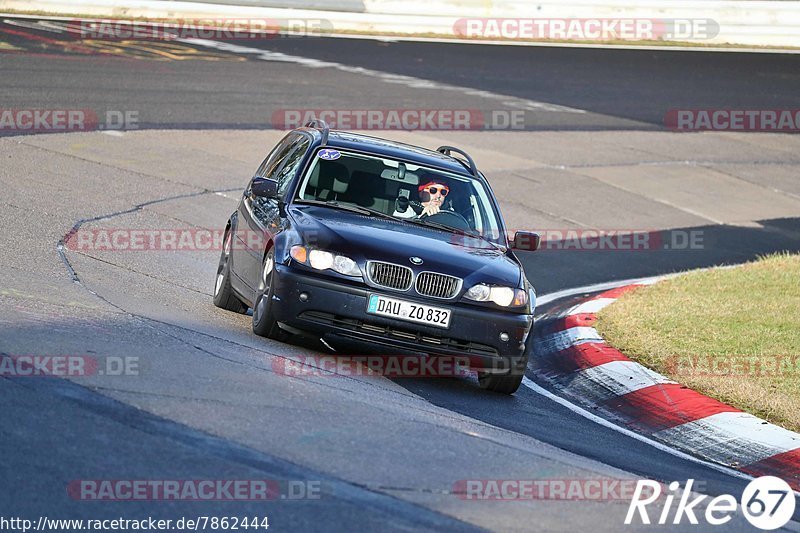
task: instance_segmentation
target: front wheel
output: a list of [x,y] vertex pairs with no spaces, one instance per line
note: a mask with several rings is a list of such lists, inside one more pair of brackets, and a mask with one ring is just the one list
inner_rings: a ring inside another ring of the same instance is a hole
[[502,394],[512,394],[517,391],[522,382],[524,374],[517,374],[514,373],[507,375],[478,374],[480,388]]
[[258,292],[253,306],[252,327],[254,333],[258,335],[276,340],[282,341],[288,338],[289,334],[281,329],[274,317],[273,311],[272,313],[274,288],[273,282],[274,278],[274,250],[270,250],[264,260],[260,278]]
[[510,372],[507,374],[478,373],[479,386],[483,389],[502,394],[512,394],[516,392],[521,385],[528,359],[526,354],[522,360],[512,364]]

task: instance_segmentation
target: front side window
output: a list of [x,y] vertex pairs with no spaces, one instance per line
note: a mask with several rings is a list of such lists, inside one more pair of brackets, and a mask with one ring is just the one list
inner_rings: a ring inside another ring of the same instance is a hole
[[285,137],[279,144],[275,146],[268,156],[264,160],[258,168],[254,176],[265,177],[273,171],[280,163],[286,155],[297,138],[297,134],[291,134]]
[[[478,235],[497,244],[505,245],[493,198],[481,181],[473,177],[365,154],[327,149],[321,149],[314,154],[312,162],[300,183],[296,198],[298,202],[331,203],[366,208],[386,216],[445,226]],[[440,211],[431,216],[424,208],[433,201]]]
[[[311,143],[310,137],[302,134],[291,134],[284,139],[262,163],[255,176],[276,180],[278,184],[278,192],[280,196],[284,194],[296,173]],[[254,216],[264,223],[274,218],[277,212],[277,202],[273,199],[253,196],[248,187],[248,195]]]
[[274,169],[272,174],[265,176],[274,179],[278,182],[278,192],[282,197],[286,190],[299,169],[303,159],[311,143],[310,139],[306,135],[302,135],[293,142],[283,159],[283,164]]

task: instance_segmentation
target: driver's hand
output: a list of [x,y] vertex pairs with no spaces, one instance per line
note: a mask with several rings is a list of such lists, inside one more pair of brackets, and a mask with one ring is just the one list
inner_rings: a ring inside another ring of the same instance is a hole
[[425,205],[423,210],[421,214],[421,215],[425,215],[430,216],[437,214],[440,210],[440,206],[433,204],[435,203],[431,203],[427,205]]

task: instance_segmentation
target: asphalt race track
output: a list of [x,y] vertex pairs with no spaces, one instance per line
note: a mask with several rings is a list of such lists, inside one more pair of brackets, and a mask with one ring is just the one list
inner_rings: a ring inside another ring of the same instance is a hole
[[[510,229],[551,230],[546,249],[523,255],[527,275],[541,295],[592,284],[744,261],[778,250],[800,251],[800,136],[741,132],[674,133],[663,129],[663,116],[673,108],[793,108],[800,85],[800,55],[632,51],[383,42],[365,39],[279,39],[231,43],[74,43],[50,22],[0,18],[0,86],[4,109],[82,109],[106,118],[109,112],[135,112],[137,131],[7,132],[0,139],[0,355],[79,355],[104,361],[96,374],[65,379],[3,376],[0,380],[0,477],[0,517],[96,518],[267,517],[274,530],[566,530],[619,531],[629,501],[467,500],[456,490],[462,480],[541,479],[698,480],[704,494],[740,494],[747,481],[730,471],[673,455],[591,421],[525,386],[511,397],[484,393],[473,378],[397,379],[329,375],[291,378],[276,370],[288,359],[327,353],[315,340],[284,344],[254,336],[249,317],[221,311],[210,303],[219,250],[86,251],[59,245],[71,229],[221,230],[248,179],[283,132],[273,127],[276,114],[297,109],[474,109],[482,112],[524,110],[526,127],[512,131],[384,131],[375,134],[428,147],[450,144],[466,149],[490,178]],[[282,493],[272,501],[86,501],[74,488],[82,480],[278,480]],[[567,230],[646,230],[654,236],[646,250],[564,250]],[[135,369],[119,373],[107,361],[134,361]],[[740,516],[727,529],[750,530]]]

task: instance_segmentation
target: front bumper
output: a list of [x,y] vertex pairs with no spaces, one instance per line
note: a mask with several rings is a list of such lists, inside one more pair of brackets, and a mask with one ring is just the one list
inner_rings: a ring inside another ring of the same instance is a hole
[[[484,308],[409,296],[325,277],[284,265],[276,265],[273,279],[274,291],[272,310],[277,321],[289,330],[296,329],[331,340],[339,338],[365,342],[375,346],[394,350],[392,354],[407,352],[466,357],[470,359],[471,366],[487,373],[505,374],[512,370],[522,372],[526,364],[525,343],[533,322],[532,315],[508,313]],[[383,294],[387,296],[452,309],[452,315],[449,329],[443,329],[366,313],[369,294]],[[499,339],[501,331],[509,334],[509,340],[504,342]],[[306,301],[300,301],[301,292],[307,295]]]

